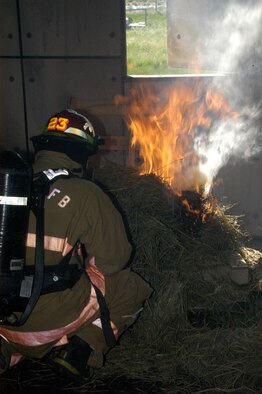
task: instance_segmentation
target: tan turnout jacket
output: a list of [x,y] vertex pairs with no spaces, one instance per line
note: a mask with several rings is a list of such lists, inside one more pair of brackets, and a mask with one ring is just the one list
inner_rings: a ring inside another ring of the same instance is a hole
[[[152,290],[146,282],[128,268],[125,268],[128,263],[132,249],[127,237],[122,217],[108,196],[95,183],[78,177],[67,179],[58,179],[51,185],[48,195],[45,200],[45,265],[57,265],[63,256],[79,241],[84,244],[89,255],[95,257],[95,263],[100,272],[105,276],[106,296],[112,318],[117,326],[119,334],[133,323],[145,299],[149,297]],[[90,282],[84,274],[73,288],[58,292],[42,295],[38,301],[32,313],[24,325],[13,329],[25,332],[31,332],[56,329],[67,325],[77,319],[90,298]],[[37,154],[34,166],[34,173],[49,169],[67,168],[71,171],[80,170],[80,166],[61,153],[46,151],[41,151]],[[97,350],[94,365],[101,365],[103,354],[107,349],[102,332],[90,319],[77,333]],[[12,342],[8,344],[11,353],[18,352],[31,357],[42,357],[51,349],[54,343],[48,343],[37,346],[25,346]],[[27,244],[26,264],[33,265],[35,260],[35,237],[36,228],[34,215],[30,213],[30,219]],[[69,263],[76,263],[77,259],[73,256]],[[93,322],[99,315],[99,310],[94,316]],[[8,353],[6,344],[4,353]]]

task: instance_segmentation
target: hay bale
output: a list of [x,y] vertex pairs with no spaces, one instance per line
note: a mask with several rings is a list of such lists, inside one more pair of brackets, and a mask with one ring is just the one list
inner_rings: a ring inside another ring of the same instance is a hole
[[[196,382],[202,387],[211,387],[220,390],[249,385],[255,388],[260,376],[261,360],[256,349],[261,321],[254,314],[251,295],[261,290],[261,285],[254,274],[246,286],[238,286],[231,279],[232,262],[240,257],[244,258],[249,270],[253,272],[256,265],[250,249],[246,248],[248,237],[241,227],[240,218],[229,215],[217,207],[207,215],[206,222],[194,230],[192,224],[188,226],[182,215],[181,198],[173,193],[161,179],[153,175],[140,176],[135,169],[127,169],[117,165],[113,165],[95,171],[94,178],[111,196],[123,213],[131,241],[135,249],[132,268],[151,283],[155,290],[154,294],[146,304],[144,312],[131,330],[123,336],[120,347],[116,347],[108,356],[109,361],[103,373],[111,375],[122,374],[133,379],[139,379],[162,382],[180,387],[181,392]],[[257,251],[257,262],[261,257]],[[245,364],[249,359],[249,367]]]
[[[97,371],[92,380],[87,384],[77,388],[72,384],[67,387],[62,387],[62,391],[85,393],[90,392],[124,392],[165,393],[187,394],[196,393],[259,393],[262,386],[262,347],[261,334],[262,324],[261,269],[262,253],[246,247],[247,235],[242,229],[240,219],[230,215],[215,206],[209,213],[204,224],[186,214],[180,197],[174,194],[161,179],[153,175],[140,176],[135,169],[127,169],[117,165],[111,165],[106,168],[100,168],[94,172],[94,179],[109,194],[124,216],[129,236],[135,251],[132,263],[132,268],[150,282],[155,290],[153,296],[147,301],[143,312],[134,326],[120,338],[120,344],[108,353],[105,367]],[[38,393],[40,387],[49,391],[50,385],[59,393],[60,387],[53,373],[41,361],[28,360],[8,371],[7,379],[0,377],[2,391],[10,393],[19,376],[19,389],[35,389]],[[239,257],[244,259],[250,273],[250,280],[247,285],[240,286],[233,282],[231,275],[232,264],[237,264]],[[200,211],[205,212],[204,201],[198,196],[187,192],[187,197],[196,204],[200,204]]]

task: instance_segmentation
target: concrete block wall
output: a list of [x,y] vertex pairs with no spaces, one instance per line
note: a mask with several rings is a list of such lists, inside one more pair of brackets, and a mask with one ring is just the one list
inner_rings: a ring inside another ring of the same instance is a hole
[[[25,0],[21,1],[11,0],[0,0],[0,78],[1,85],[0,100],[0,147],[6,149],[16,149],[25,150],[31,147],[30,137],[41,132],[48,117],[54,113],[70,106],[73,98],[97,102],[102,101],[113,102],[115,95],[123,93],[123,79],[125,63],[125,49],[123,41],[124,19],[124,2],[120,0]],[[123,126],[119,116],[109,115],[96,117],[91,115],[92,119],[99,133],[111,135],[123,135]],[[123,153],[118,151],[113,157],[120,162],[124,160]]]
[[[0,0],[0,148],[24,151],[31,148],[30,137],[41,132],[48,117],[55,112],[72,105],[87,112],[101,135],[118,137],[123,150],[113,143],[112,149],[103,151],[98,165],[108,160],[124,165],[128,164],[126,147],[129,135],[123,120],[115,111],[107,110],[113,106],[115,95],[128,93],[129,88],[141,82],[138,78],[126,77],[125,22],[125,0]],[[253,160],[222,168],[223,185],[219,197],[222,203],[234,204],[233,214],[243,215],[246,228],[252,234],[262,239],[262,185],[260,178],[262,167],[261,154]],[[142,79],[159,86],[174,82],[176,78],[146,78]],[[257,96],[261,95],[261,90],[257,88]]]

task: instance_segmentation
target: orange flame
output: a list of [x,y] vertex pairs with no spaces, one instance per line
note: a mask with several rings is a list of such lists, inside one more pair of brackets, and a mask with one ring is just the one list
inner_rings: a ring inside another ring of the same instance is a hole
[[210,86],[205,87],[201,80],[196,78],[193,84],[179,82],[172,86],[157,92],[152,85],[139,85],[131,89],[129,97],[117,96],[115,101],[117,105],[124,104],[124,116],[131,134],[131,146],[139,148],[140,155],[143,160],[140,170],[140,174],[153,173],[159,176],[173,188],[178,193],[184,190],[195,191],[199,193],[204,189],[206,181],[206,175],[199,170],[200,159],[194,150],[194,139],[198,128],[204,129],[207,137],[214,118],[221,118],[236,116],[227,101],[217,92],[213,92]]
[[203,223],[205,223],[207,215],[206,213],[202,212],[198,209],[193,208],[189,202],[186,198],[182,198],[181,201],[182,203],[186,208],[189,213],[194,216],[200,216]]

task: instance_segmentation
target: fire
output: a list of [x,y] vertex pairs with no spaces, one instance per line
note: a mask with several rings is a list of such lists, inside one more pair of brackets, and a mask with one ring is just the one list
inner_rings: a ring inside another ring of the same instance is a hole
[[202,212],[198,209],[194,209],[187,199],[186,198],[182,198],[181,201],[184,206],[185,206],[186,210],[190,213],[193,218],[193,216],[197,217],[201,217],[202,222],[205,222],[207,214],[204,212]]
[[[219,92],[212,90],[211,86],[204,86],[201,80],[196,78],[194,83],[180,82],[157,93],[151,85],[139,85],[130,90],[129,96],[116,96],[116,104],[123,104],[125,119],[131,134],[131,146],[137,147],[143,161],[140,168],[140,174],[154,173],[168,183],[178,195],[182,195],[183,191],[191,191],[203,194],[209,194],[213,180],[205,166],[206,158],[201,155],[196,149],[196,139],[203,149],[203,147],[209,139],[209,134],[213,124],[218,120],[223,123],[229,118],[238,117],[229,104]],[[185,200],[184,204],[188,205],[190,211],[190,204]],[[199,135],[202,136],[199,143]]]
[[201,169],[201,159],[195,150],[194,143],[198,133],[206,133],[202,141],[208,138],[208,132],[213,122],[218,118],[223,119],[238,116],[219,92],[213,92],[209,86],[205,87],[198,81],[194,84],[178,83],[173,87],[165,89],[159,93],[153,91],[152,86],[140,85],[130,90],[129,97],[116,96],[116,104],[124,104],[124,113],[131,135],[131,146],[139,148],[140,155],[143,160],[140,170],[140,174],[154,173],[170,184],[175,191],[192,190],[198,192],[205,189],[205,185],[207,181],[207,175]]

